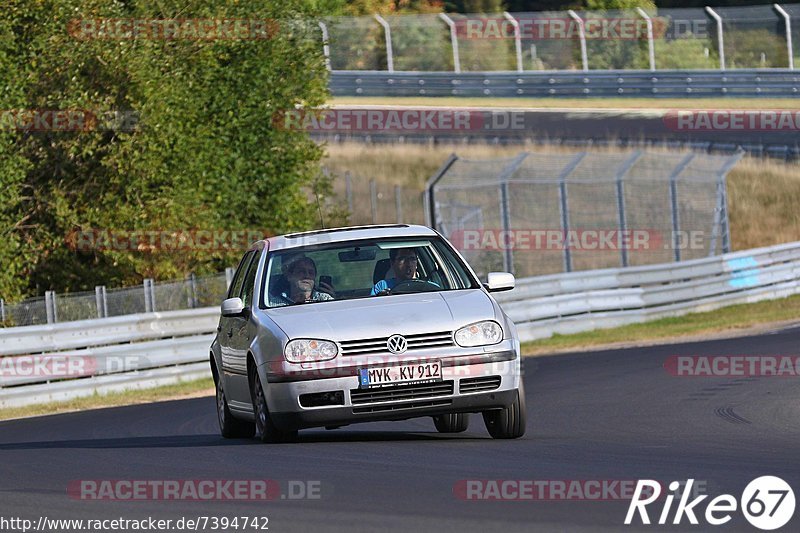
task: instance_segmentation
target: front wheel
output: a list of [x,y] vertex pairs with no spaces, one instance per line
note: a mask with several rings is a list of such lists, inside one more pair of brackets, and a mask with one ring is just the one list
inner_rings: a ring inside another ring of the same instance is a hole
[[287,442],[291,442],[297,438],[297,430],[285,431],[278,428],[270,417],[263,388],[259,377],[257,371],[251,379],[251,393],[253,404],[255,419],[255,431],[257,438],[266,443]]
[[460,433],[465,431],[468,429],[469,421],[469,415],[465,413],[449,413],[449,414],[433,416],[434,425],[439,433]]
[[524,435],[526,427],[526,407],[524,389],[522,381],[520,381],[520,385],[514,402],[505,408],[483,412],[483,416],[486,427],[490,435],[496,439],[511,439],[518,438]]
[[254,423],[235,418],[231,413],[227,403],[222,384],[221,377],[216,380],[216,399],[218,419],[221,435],[225,438],[250,438],[254,435],[255,429]]

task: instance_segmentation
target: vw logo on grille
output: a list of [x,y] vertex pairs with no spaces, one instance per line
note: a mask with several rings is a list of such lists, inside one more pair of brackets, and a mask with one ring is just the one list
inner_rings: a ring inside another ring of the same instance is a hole
[[407,349],[407,342],[405,338],[401,335],[393,335],[388,338],[387,342],[387,346],[388,350],[392,353],[399,354],[404,353]]

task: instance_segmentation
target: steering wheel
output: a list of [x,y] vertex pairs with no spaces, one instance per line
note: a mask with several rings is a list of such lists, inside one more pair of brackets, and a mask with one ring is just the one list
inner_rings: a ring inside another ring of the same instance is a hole
[[391,294],[397,294],[417,292],[428,292],[440,290],[440,286],[432,282],[420,279],[412,279],[408,280],[405,280],[398,283],[391,289]]

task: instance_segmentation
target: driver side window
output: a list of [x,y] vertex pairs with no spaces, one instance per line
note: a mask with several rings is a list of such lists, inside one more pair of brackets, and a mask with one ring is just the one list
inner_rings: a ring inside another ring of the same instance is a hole
[[255,279],[260,257],[263,252],[259,251],[255,255],[253,259],[250,263],[250,265],[244,280],[241,297],[245,308],[251,307],[253,300],[253,295],[255,283]]
[[227,298],[232,298],[239,297],[242,286],[244,281],[245,275],[251,259],[254,253],[252,250],[246,253],[241,260],[230,286],[228,293]]

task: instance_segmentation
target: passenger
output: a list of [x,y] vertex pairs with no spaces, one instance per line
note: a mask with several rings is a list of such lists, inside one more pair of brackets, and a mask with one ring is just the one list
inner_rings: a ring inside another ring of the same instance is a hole
[[315,262],[310,257],[300,257],[289,264],[286,274],[286,278],[288,283],[288,290],[284,291],[279,294],[270,294],[269,299],[269,305],[272,307],[289,305],[309,302],[333,300],[332,296],[325,292],[315,290],[316,268]]
[[399,283],[413,279],[417,277],[417,269],[418,259],[414,248],[394,248],[390,250],[390,268],[395,276],[387,280],[381,280],[376,283],[372,289],[371,295],[388,294]]

